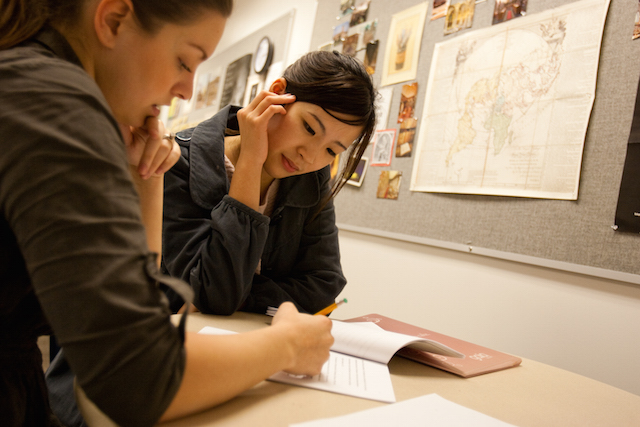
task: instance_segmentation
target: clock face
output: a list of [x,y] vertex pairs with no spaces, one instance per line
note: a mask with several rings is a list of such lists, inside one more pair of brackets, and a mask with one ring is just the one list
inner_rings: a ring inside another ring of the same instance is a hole
[[257,49],[255,54],[254,65],[254,71],[257,73],[261,73],[265,71],[268,67],[271,60],[272,52],[272,46],[270,41],[268,37],[264,37],[260,42]]

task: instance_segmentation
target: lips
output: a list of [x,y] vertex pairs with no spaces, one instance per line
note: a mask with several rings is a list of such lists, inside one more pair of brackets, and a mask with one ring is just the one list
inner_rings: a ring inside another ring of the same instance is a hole
[[296,163],[291,162],[286,156],[282,155],[282,163],[284,167],[287,172],[292,173],[296,172],[300,169],[294,164]]

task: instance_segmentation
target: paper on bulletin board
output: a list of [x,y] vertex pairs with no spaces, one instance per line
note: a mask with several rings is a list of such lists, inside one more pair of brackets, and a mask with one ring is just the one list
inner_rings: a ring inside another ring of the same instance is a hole
[[583,0],[464,34],[435,45],[427,87],[410,189],[416,191],[509,196],[571,200],[577,200],[584,143],[594,100],[600,49],[609,0]]

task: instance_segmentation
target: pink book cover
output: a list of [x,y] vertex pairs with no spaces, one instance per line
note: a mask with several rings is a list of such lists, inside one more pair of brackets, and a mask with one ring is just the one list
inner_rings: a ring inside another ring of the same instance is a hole
[[403,348],[396,354],[403,357],[450,372],[465,378],[514,367],[520,365],[522,360],[517,357],[425,329],[393,319],[377,314],[370,314],[363,316],[346,320],[346,322],[373,322],[385,330],[430,339],[441,343],[464,354],[465,358],[454,358],[409,348]]

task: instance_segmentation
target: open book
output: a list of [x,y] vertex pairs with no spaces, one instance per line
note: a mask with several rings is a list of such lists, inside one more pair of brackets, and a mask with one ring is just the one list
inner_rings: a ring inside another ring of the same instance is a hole
[[[395,402],[395,397],[387,364],[394,354],[403,348],[411,348],[452,357],[465,357],[461,353],[433,340],[386,331],[369,322],[357,323],[350,323],[333,320],[332,334],[335,340],[330,353],[330,357],[323,367],[321,373],[313,377],[292,375],[285,372],[276,373],[268,380],[386,402]],[[200,333],[222,334],[227,332],[206,326]]]
[[514,356],[441,334],[409,324],[377,314],[371,314],[347,320],[346,322],[371,322],[384,329],[417,337],[428,338],[457,351],[465,355],[467,357],[451,359],[448,354],[410,347],[401,349],[397,354],[403,357],[450,372],[466,378],[513,367],[520,365],[522,361],[519,357]]

